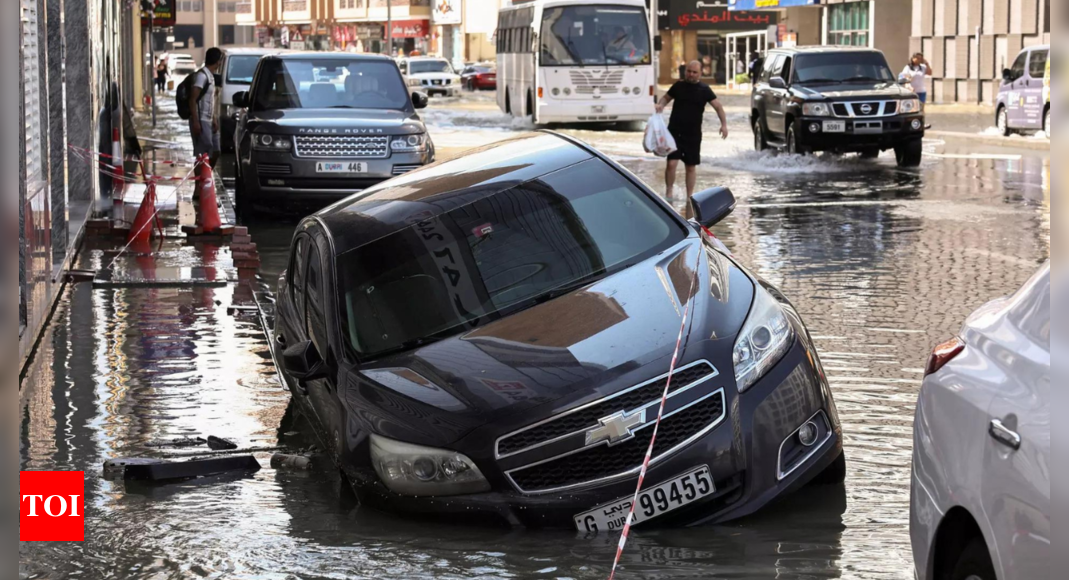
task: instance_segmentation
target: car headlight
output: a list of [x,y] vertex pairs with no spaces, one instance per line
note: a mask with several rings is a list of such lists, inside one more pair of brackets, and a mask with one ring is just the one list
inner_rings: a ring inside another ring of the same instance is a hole
[[414,79],[414,78],[408,80],[408,86],[411,87],[418,87],[422,86],[422,83],[420,79]]
[[390,490],[399,494],[413,496],[445,496],[480,493],[490,491],[490,485],[473,461],[464,455],[456,452],[399,442],[372,434],[370,438],[370,450],[372,462],[379,477]]
[[921,109],[920,99],[914,98],[912,99],[906,99],[901,101],[899,107],[899,113],[904,114],[918,113]]
[[287,152],[291,150],[293,145],[292,139],[288,136],[284,135],[258,134],[252,134],[252,144],[254,149],[280,152]]
[[425,150],[427,146],[427,137],[425,133],[402,136],[397,136],[392,138],[390,147],[393,152],[421,152]]
[[788,320],[784,308],[759,284],[755,284],[755,292],[754,301],[748,318],[734,347],[733,357],[737,386],[740,393],[746,391],[778,363],[789,350],[794,334],[793,328]]
[[832,116],[832,109],[829,103],[805,103],[803,106],[803,116]]

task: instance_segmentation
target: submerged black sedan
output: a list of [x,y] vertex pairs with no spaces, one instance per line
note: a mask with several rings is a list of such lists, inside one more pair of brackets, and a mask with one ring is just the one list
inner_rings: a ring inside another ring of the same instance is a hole
[[[736,201],[726,188],[695,195],[695,223],[683,219],[633,175],[586,144],[544,131],[485,147],[385,182],[303,220],[294,237],[289,268],[280,279],[274,340],[285,380],[363,503],[399,513],[534,526],[573,526],[583,531],[617,530],[626,518],[666,384],[669,392],[644,490],[635,509],[637,523],[678,524],[720,522],[745,516],[809,482],[841,482],[845,475],[841,428],[833,398],[811,339],[797,311],[775,288],[748,272],[703,231],[731,213]],[[684,331],[676,371],[667,380],[681,327]]]

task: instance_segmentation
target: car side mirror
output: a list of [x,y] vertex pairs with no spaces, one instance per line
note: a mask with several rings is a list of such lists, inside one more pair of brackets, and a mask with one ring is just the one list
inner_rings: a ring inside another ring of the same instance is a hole
[[233,100],[235,106],[241,108],[248,108],[248,92],[239,92],[234,95]]
[[1012,71],[1009,69],[1004,69],[1002,72],[1002,78],[1004,83],[1008,83],[1012,82]]
[[736,198],[728,187],[717,187],[704,190],[694,195],[691,202],[693,207],[696,221],[705,228],[710,228],[722,221],[732,213],[736,206]]
[[787,83],[783,78],[779,77],[774,77],[770,79],[770,86],[775,89],[787,89]]
[[326,366],[319,352],[311,341],[305,341],[284,349],[282,358],[285,372],[299,381],[309,381],[326,378],[327,374]]
[[420,92],[416,91],[418,92],[413,92],[411,96],[414,108],[419,109],[423,109],[427,107],[429,102],[428,97],[425,93]]

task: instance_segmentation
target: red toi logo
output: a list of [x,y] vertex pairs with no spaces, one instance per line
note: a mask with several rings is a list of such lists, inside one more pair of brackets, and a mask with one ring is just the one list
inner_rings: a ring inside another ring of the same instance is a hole
[[84,541],[84,472],[30,472],[20,472],[20,541]]

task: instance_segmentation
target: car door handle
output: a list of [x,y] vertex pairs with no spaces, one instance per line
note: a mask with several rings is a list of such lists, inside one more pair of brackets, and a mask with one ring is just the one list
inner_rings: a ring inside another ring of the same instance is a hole
[[1020,449],[1022,440],[1019,434],[1006,427],[1001,420],[995,419],[991,421],[989,429],[989,435],[998,442],[1016,451]]

